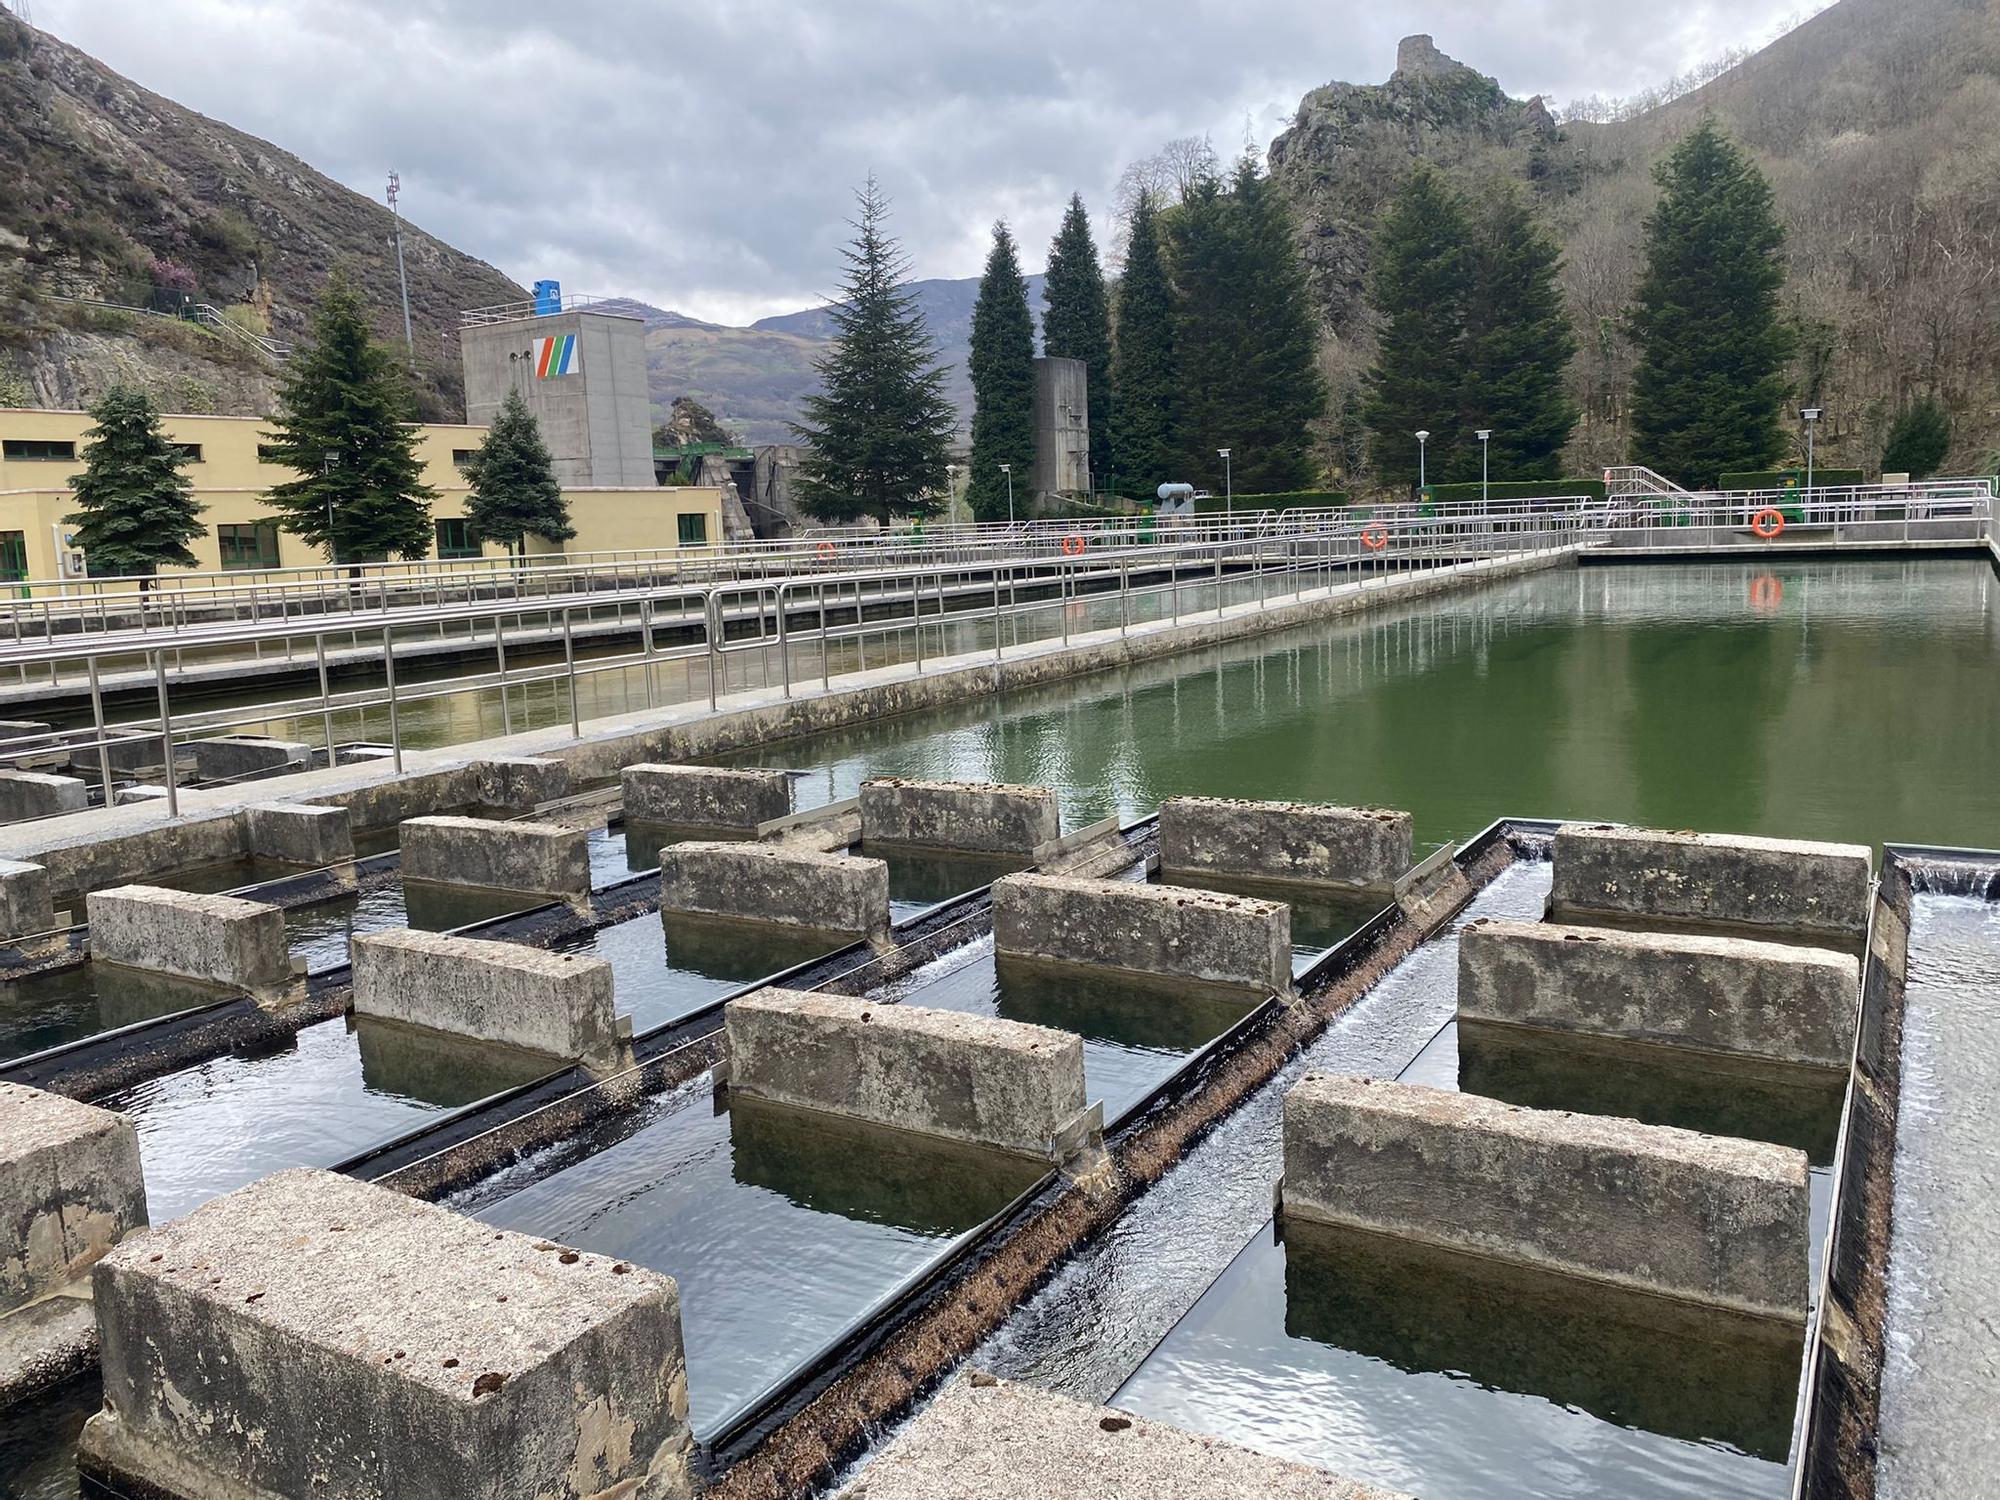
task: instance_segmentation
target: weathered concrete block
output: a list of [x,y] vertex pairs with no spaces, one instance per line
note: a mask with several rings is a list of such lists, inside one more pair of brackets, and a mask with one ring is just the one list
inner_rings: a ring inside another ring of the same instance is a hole
[[1551,915],[1559,920],[1596,915],[1764,928],[1795,934],[1831,933],[1856,942],[1866,930],[1871,880],[1870,850],[1861,846],[1574,824],[1559,828],[1554,843]]
[[1314,885],[1389,886],[1413,864],[1413,824],[1409,813],[1314,804],[1177,796],[1162,802],[1159,813],[1161,869],[1178,874],[1206,874]]
[[241,780],[305,769],[312,764],[313,747],[300,742],[290,742],[259,736],[224,736],[213,739],[197,740],[192,743],[197,777],[205,780]]
[[1464,1018],[1644,1041],[1830,1068],[1846,1068],[1851,1057],[1859,988],[1859,960],[1830,950],[1694,934],[1634,933],[1542,923],[1489,921],[1471,924],[1460,934],[1458,1012]]
[[1290,911],[1283,903],[1172,886],[1022,874],[1004,877],[992,886],[996,949],[1000,955],[1088,964],[1194,981],[1288,992],[1291,985]]
[[[106,756],[114,772],[133,772],[161,767],[164,763],[162,741],[156,732],[150,735],[138,734],[113,740],[104,746],[85,746],[72,749],[68,762],[71,771],[87,777],[99,776]],[[187,745],[176,744],[176,761],[186,760]],[[107,736],[121,734],[120,729],[107,730]],[[92,737],[94,731],[83,731],[85,739]]]
[[1224,1500],[1408,1500],[1395,1493],[1178,1428],[974,1372],[945,1389],[835,1500],[1044,1500],[1058,1496],[1088,1496],[1095,1500]]
[[1466,1094],[1359,1078],[1308,1075],[1285,1097],[1283,1211],[1301,1218],[1390,1234],[1769,1317],[1802,1318],[1807,1303],[1809,1206],[1806,1156],[1799,1150],[1612,1118],[1519,1108]]
[[1081,1037],[1074,1034],[995,1018],[815,993],[768,989],[729,1003],[725,1010],[732,1090],[952,1139],[975,1142],[1046,1158],[1054,1156],[1086,1106]]
[[860,794],[863,845],[872,843],[1025,857],[1060,838],[1059,810],[1055,794],[1045,787],[885,778],[863,782]]
[[605,960],[582,955],[559,954],[514,943],[480,940],[409,930],[356,935],[351,942],[352,1008],[357,1015],[382,1017],[486,1042],[504,1044],[562,1058],[607,1061],[616,1050],[612,968]]
[[463,816],[409,818],[400,824],[401,869],[406,879],[534,893],[579,900],[589,894],[590,880],[586,832],[538,823],[497,822]]
[[53,752],[60,763],[61,752],[48,723],[37,721],[0,720],[0,764],[18,767],[34,763],[38,759],[48,759]]
[[12,939],[49,932],[55,925],[52,891],[47,872],[41,865],[0,859],[0,939]]
[[94,1273],[106,1405],[83,1429],[79,1466],[119,1488],[195,1496],[366,1496],[373,1500],[665,1500],[690,1493],[686,1382],[677,1286],[668,1276],[488,1226],[382,1187],[311,1169],[268,1177],[112,1252]]
[[116,788],[116,805],[121,806],[149,803],[168,803],[169,795],[165,787],[146,785],[130,785]]
[[789,816],[792,811],[792,778],[783,771],[649,763],[625,767],[621,773],[624,816],[628,819],[683,828],[753,832],[760,824]]
[[52,816],[85,809],[89,804],[86,783],[78,778],[37,772],[0,770],[0,822]]
[[132,885],[88,894],[85,901],[93,962],[121,964],[249,991],[267,991],[284,987],[291,979],[283,913],[278,907],[238,898]]
[[522,812],[531,811],[542,804],[570,796],[572,782],[567,765],[558,760],[534,757],[482,759],[474,764],[479,802],[486,807]]
[[695,912],[801,927],[829,933],[865,934],[886,930],[889,924],[888,868],[883,861],[817,852],[788,845],[706,842],[685,842],[661,849],[661,911]]
[[347,808],[274,802],[254,804],[242,811],[247,855],[316,869],[350,861],[356,856]]
[[0,1083],[0,1315],[66,1286],[84,1273],[127,1234],[147,1224],[147,1208],[136,1133],[130,1121],[117,1113],[17,1084]]

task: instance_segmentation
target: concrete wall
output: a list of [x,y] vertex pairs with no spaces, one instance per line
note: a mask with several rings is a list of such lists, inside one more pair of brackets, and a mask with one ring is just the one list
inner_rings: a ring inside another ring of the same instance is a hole
[[517,812],[531,812],[542,804],[561,800],[571,795],[572,784],[568,769],[560,760],[543,757],[498,757],[476,761],[473,767],[478,802],[485,807]]
[[219,738],[194,741],[192,745],[197,775],[202,780],[242,779],[310,767],[313,759],[313,747],[301,742],[289,742],[258,736],[224,736]]
[[[654,486],[650,399],[647,384],[643,321],[634,318],[581,311],[570,312],[460,330],[468,421],[489,426],[509,391],[518,389],[537,418],[560,484],[567,486]],[[534,340],[567,335],[577,340],[577,367],[573,374],[537,378]]]
[[1844,1070],[1850,1061],[1859,991],[1859,960],[1833,951],[1694,934],[1642,934],[1541,923],[1486,921],[1467,926],[1459,940],[1458,1012],[1461,1017],[1566,1032],[1583,1033]]
[[888,868],[882,861],[821,853],[788,845],[701,842],[684,842],[661,849],[661,911],[693,912],[780,924],[836,934],[864,934],[885,931],[889,924]]
[[47,873],[42,867],[22,862],[0,860],[0,939],[11,939],[48,932],[56,925],[51,889]]
[[828,995],[771,989],[729,1003],[725,1010],[730,1059],[730,1089],[785,1103],[821,1109],[910,1130],[1052,1158],[1086,1106],[1082,1042],[1078,1035],[994,1018]]
[[400,825],[401,867],[405,879],[579,899],[587,896],[591,888],[585,831],[542,824],[446,816],[408,819]]
[[285,1172],[214,1201],[108,1255],[94,1274],[106,1405],[85,1427],[78,1456],[85,1472],[129,1491],[153,1487],[183,1495],[365,1495],[377,1500],[597,1500],[679,1500],[689,1494],[686,1376],[677,1285],[651,1270],[493,1228],[390,1190],[317,1170]]
[[1412,818],[1405,812],[1312,804],[1178,796],[1162,802],[1158,816],[1162,871],[1194,875],[1207,874],[1315,885],[1387,887],[1414,863]]
[[1285,1097],[1283,1213],[1300,1218],[1389,1234],[1788,1321],[1804,1317],[1808,1294],[1808,1188],[1806,1155],[1793,1149],[1611,1118],[1524,1109],[1465,1094],[1366,1079],[1309,1075]]
[[1059,812],[1055,794],[1047,788],[998,784],[881,778],[864,782],[859,796],[863,843],[1027,857],[1060,837]]
[[355,852],[349,815],[345,808],[260,802],[243,810],[244,846],[249,856],[310,868],[321,868],[353,860]]
[[227,896],[190,893],[136,885],[92,893],[85,899],[92,961],[156,971],[237,989],[267,994],[285,987],[291,979],[283,912],[276,906]]
[[481,1041],[517,1047],[563,1059],[608,1063],[616,1050],[612,968],[605,960],[579,955],[554,953],[513,943],[480,940],[408,930],[356,935],[351,942],[352,1008],[357,1015],[381,1017]]
[[0,822],[46,817],[83,810],[89,805],[86,783],[79,779],[44,773],[0,770]]
[[1571,824],[1557,830],[1550,911],[1559,920],[1596,915],[1770,929],[1791,934],[1831,934],[1856,944],[1865,933],[1871,884],[1870,853],[1867,847],[1710,834]]
[[[1034,495],[1086,494],[1090,491],[1087,363],[1076,358],[1040,357],[1034,360],[1035,381],[1034,412],[1036,444],[1032,482]],[[1016,498],[1024,503],[1029,497],[1023,492]]]
[[147,1208],[136,1133],[130,1121],[117,1113],[16,1084],[0,1083],[0,1315],[59,1289],[81,1275],[131,1231],[147,1224]]
[[701,766],[642,763],[622,768],[621,777],[624,816],[628,819],[683,828],[724,830],[749,834],[761,824],[792,815],[792,778],[782,770],[721,768]]
[[1291,985],[1290,911],[1280,903],[1169,886],[1024,874],[1005,877],[992,885],[996,949],[999,955],[1093,965],[1176,979],[1288,993]]

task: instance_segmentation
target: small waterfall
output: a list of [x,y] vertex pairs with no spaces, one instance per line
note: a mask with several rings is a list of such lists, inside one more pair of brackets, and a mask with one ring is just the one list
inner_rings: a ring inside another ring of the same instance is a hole
[[1926,855],[1908,861],[1906,868],[1915,894],[1969,897],[1991,901],[2000,901],[2000,856],[1968,855],[1964,857]]

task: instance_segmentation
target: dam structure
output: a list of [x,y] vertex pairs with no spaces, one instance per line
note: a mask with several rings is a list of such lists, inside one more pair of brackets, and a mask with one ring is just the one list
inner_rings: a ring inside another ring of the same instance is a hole
[[[1988,490],[1823,498],[1769,539],[1721,496],[1668,525],[1659,507],[1450,515],[1326,518],[1154,534],[968,533],[732,559],[733,577],[599,579],[601,640],[585,648],[576,595],[412,598],[395,582],[337,627],[302,609],[162,623],[57,609],[16,645],[25,679],[97,681],[99,706],[9,732],[19,774],[80,785],[0,839],[0,1489],[29,1496],[733,1496],[1140,1495],[1778,1497],[1975,1493],[2000,1482],[1982,1330],[2000,1272],[1981,1186],[2000,923],[2000,566]],[[311,662],[334,627],[384,642],[377,687],[173,704],[173,640]],[[485,632],[531,606],[562,645],[500,660]],[[118,655],[156,679],[146,713],[102,702]],[[398,673],[397,643],[460,633],[453,660]]]

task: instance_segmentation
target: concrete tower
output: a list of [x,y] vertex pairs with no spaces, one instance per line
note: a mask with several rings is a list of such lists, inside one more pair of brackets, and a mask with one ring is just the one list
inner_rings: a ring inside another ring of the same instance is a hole
[[1091,486],[1087,394],[1087,366],[1083,360],[1055,357],[1036,358],[1034,420],[1037,444],[1032,489],[1037,496],[1089,494]]
[[634,317],[573,308],[534,315],[525,306],[464,313],[460,333],[466,397],[466,421],[490,425],[509,389],[519,389],[535,414],[552,457],[556,479],[564,487],[652,487],[655,483],[643,321]]

